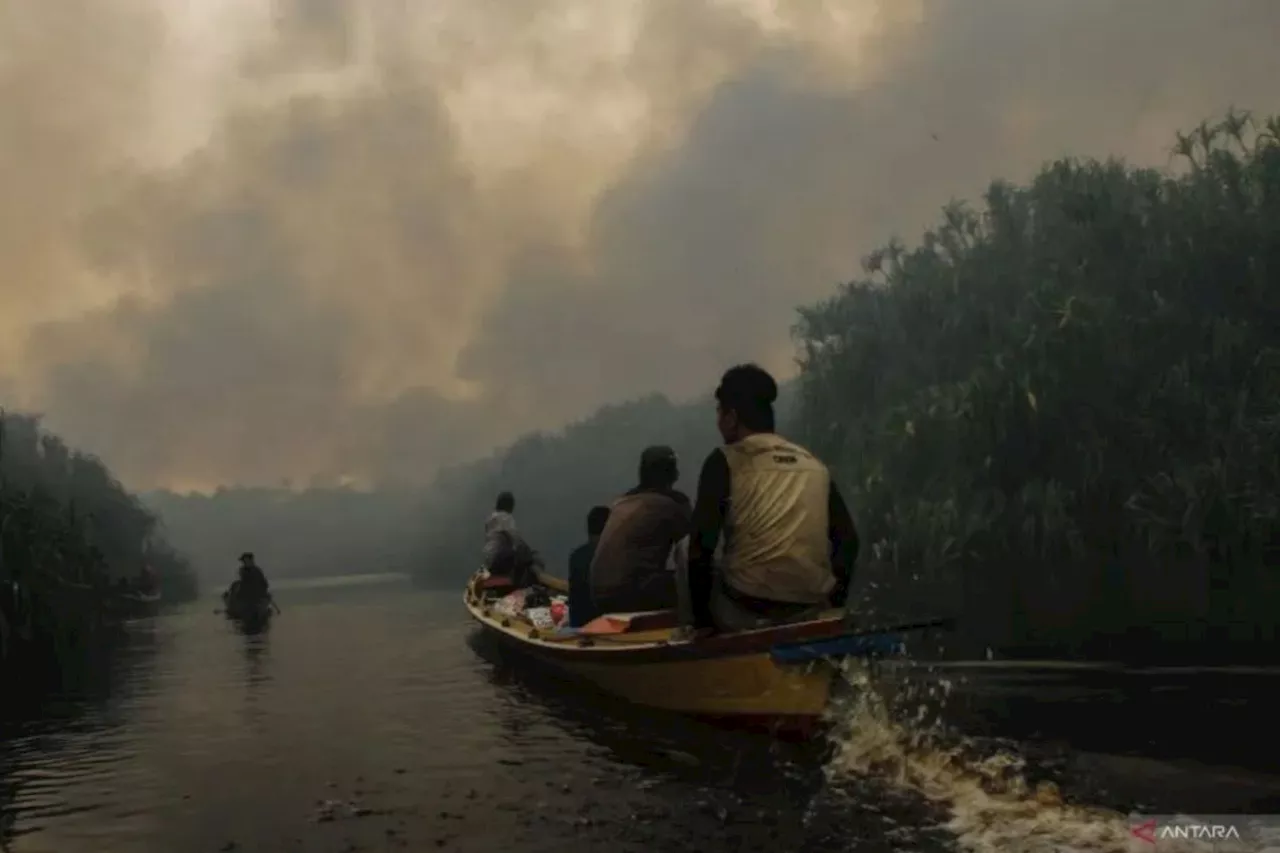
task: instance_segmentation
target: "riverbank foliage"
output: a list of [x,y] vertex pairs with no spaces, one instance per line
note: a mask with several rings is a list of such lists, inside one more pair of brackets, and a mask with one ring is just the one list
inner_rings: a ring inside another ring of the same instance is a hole
[[981,211],[954,203],[914,250],[893,242],[865,259],[866,276],[800,314],[802,438],[830,462],[858,510],[865,538],[900,579],[918,575],[924,585],[963,587],[968,621],[994,645],[1094,655],[1114,654],[1120,632],[1132,655],[1176,645],[1236,657],[1250,649],[1270,659],[1280,650],[1280,163],[1280,119],[1258,122],[1235,112],[1176,140],[1180,168],[1173,174],[1111,162],[1060,161],[1047,166],[1025,187],[993,183]]
[[122,590],[136,581],[144,565],[150,565],[159,577],[161,595],[172,601],[195,597],[195,580],[184,560],[159,534],[157,519],[120,485],[98,459],[69,449],[62,440],[42,429],[37,418],[0,412],[0,628],[4,633],[2,647],[11,651],[20,645],[49,647],[81,642],[116,616]]

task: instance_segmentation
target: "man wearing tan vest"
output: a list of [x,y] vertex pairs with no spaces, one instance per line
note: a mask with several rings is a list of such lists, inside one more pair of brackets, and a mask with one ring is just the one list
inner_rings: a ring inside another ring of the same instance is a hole
[[[773,404],[778,392],[775,380],[759,366],[748,364],[728,369],[716,391],[717,424],[725,444],[708,455],[700,473],[693,514],[688,567],[689,607],[695,628],[703,630],[740,631],[815,618],[824,609],[844,606],[859,545],[852,518],[825,465],[802,447],[775,435]],[[718,566],[713,566],[713,555],[723,534],[723,553]]]

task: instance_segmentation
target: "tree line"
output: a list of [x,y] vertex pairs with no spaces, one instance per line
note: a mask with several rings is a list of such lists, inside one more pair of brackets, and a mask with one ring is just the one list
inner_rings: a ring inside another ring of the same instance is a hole
[[195,578],[183,557],[171,547],[160,529],[158,519],[130,494],[97,458],[76,451],[42,427],[37,417],[0,412],[0,663],[23,649],[55,652],[92,641],[118,614],[121,593],[131,591],[146,565],[156,573],[162,598],[172,601],[193,598],[197,592]]

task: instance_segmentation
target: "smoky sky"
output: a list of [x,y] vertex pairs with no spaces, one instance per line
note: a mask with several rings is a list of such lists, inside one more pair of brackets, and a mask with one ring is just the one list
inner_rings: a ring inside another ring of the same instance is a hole
[[[131,486],[426,481],[437,467],[480,454],[522,432],[582,417],[601,404],[656,391],[683,397],[708,390],[726,365],[751,358],[789,372],[793,307],[822,297],[857,272],[860,256],[894,235],[911,242],[951,197],[975,198],[993,177],[1025,178],[1046,158],[1120,155],[1138,164],[1165,165],[1173,132],[1236,107],[1280,111],[1280,5],[1268,0],[1006,0],[787,4],[781,21],[730,2],[484,2],[378,5],[374,14],[331,0],[277,2],[268,16],[244,16],[220,86],[184,93],[167,64],[179,61],[160,3],[68,2],[9,5],[0,16],[1,244],[8,272],[0,282],[0,390],[7,404],[39,410],[70,441],[100,454]],[[214,95],[218,106],[198,142],[167,160],[152,153],[177,114]]]

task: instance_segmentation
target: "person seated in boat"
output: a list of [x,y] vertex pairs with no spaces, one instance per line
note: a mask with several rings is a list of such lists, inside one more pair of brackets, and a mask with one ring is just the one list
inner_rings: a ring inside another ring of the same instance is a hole
[[654,446],[643,450],[639,467],[639,484],[614,502],[596,548],[590,570],[592,597],[595,613],[638,612],[676,608],[676,576],[669,568],[671,549],[689,534],[692,509],[688,496],[673,488],[679,476],[677,459],[673,449],[663,446]]
[[152,594],[158,589],[158,578],[154,570],[149,563],[144,563],[141,568],[136,583],[138,591],[145,594]]
[[497,535],[494,553],[488,568],[490,577],[508,578],[514,588],[521,589],[535,585],[538,581],[538,575],[543,569],[542,559],[516,530],[501,530]]
[[494,511],[488,516],[484,524],[484,543],[482,551],[482,567],[492,572],[492,565],[500,550],[510,545],[511,539],[503,534],[513,534],[517,532],[514,516],[515,500],[512,492],[502,491],[496,498]]
[[254,553],[246,552],[241,555],[238,579],[232,588],[232,595],[246,600],[255,600],[266,598],[269,594],[269,584],[263,571],[256,563]]
[[[773,376],[755,364],[743,364],[726,371],[716,391],[718,428],[725,444],[709,453],[701,468],[694,507],[687,578],[688,608],[695,629],[703,631],[737,631],[812,619],[824,609],[844,606],[860,542],[845,502],[825,465],[805,448],[776,434],[773,404],[779,392]],[[723,552],[718,566],[713,566],[713,556],[723,534]]]
[[568,560],[569,606],[568,613],[568,627],[582,627],[597,616],[592,598],[591,583],[591,565],[602,533],[610,516],[610,509],[605,506],[595,506],[588,513],[586,519],[587,541],[572,551]]

